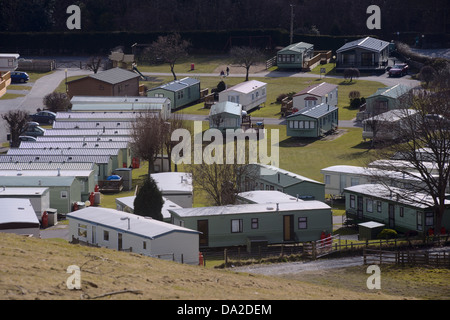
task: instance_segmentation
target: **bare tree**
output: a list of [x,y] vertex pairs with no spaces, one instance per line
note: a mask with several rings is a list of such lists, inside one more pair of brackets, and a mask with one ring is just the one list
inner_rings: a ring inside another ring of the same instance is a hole
[[[393,126],[389,128],[391,134],[398,137],[406,137],[406,141],[396,143],[379,150],[377,154],[377,159],[388,159],[394,155],[394,159],[402,159],[408,165],[403,167],[392,166],[390,170],[399,173],[402,177],[414,179],[416,183],[411,184],[398,195],[399,191],[387,183],[384,187],[403,199],[419,202],[417,194],[428,194],[428,199],[424,198],[424,204],[433,208],[434,212],[434,231],[439,233],[445,208],[446,192],[449,186],[450,178],[450,89],[437,87],[434,91],[422,91],[418,93],[409,93],[409,99],[403,100],[404,108],[398,111],[405,113],[405,121],[400,125]],[[406,117],[406,113],[416,112],[414,117]],[[432,164],[434,171],[430,170],[426,163]]]
[[157,114],[150,112],[145,112],[133,122],[131,132],[131,141],[130,146],[133,153],[145,161],[149,163],[148,172],[149,174],[154,173],[154,164],[159,155],[162,154],[164,141],[164,122]]
[[231,204],[235,204],[237,193],[245,191],[245,181],[252,180],[254,168],[250,166],[237,164],[219,164],[215,163],[209,164],[203,163],[201,164],[195,164],[191,165],[189,170],[192,174],[193,179],[198,187],[206,193],[214,205],[219,206]]
[[249,80],[249,71],[250,67],[264,61],[264,56],[261,50],[256,48],[248,47],[232,47],[230,51],[231,60],[231,64],[233,64],[246,69],[246,78],[245,82]]
[[[172,171],[171,164],[171,155],[173,148],[177,143],[177,142],[171,140],[172,133],[177,129],[181,129],[185,127],[185,125],[182,113],[172,113],[170,118],[164,123],[163,130],[163,138],[164,144],[169,160],[169,171]],[[175,172],[178,171],[178,167],[176,163],[174,168]]]
[[28,121],[29,117],[28,113],[22,110],[11,110],[2,115],[2,119],[6,121],[10,131],[11,137],[11,147],[17,148],[20,144],[19,138],[21,134],[25,128]]
[[97,73],[101,66],[102,58],[100,57],[91,57],[88,61],[86,65],[86,68],[89,70],[93,71],[95,75]]
[[159,36],[157,40],[150,45],[144,52],[144,59],[148,60],[154,63],[161,62],[170,64],[169,65],[175,81],[177,78],[174,69],[176,63],[179,59],[184,57],[188,55],[187,49],[191,46],[190,42],[181,38],[180,34],[175,33],[165,36]]

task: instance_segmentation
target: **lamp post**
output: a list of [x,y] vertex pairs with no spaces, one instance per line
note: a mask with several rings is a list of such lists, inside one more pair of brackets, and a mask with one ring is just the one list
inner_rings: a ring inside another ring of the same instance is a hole
[[294,17],[294,13],[293,8],[294,10],[294,5],[290,4],[291,12],[291,17],[290,34],[290,44],[294,43],[293,42],[293,31]]
[[65,80],[66,94],[68,93],[68,89],[67,78],[67,73],[68,71],[66,67],[65,72]]

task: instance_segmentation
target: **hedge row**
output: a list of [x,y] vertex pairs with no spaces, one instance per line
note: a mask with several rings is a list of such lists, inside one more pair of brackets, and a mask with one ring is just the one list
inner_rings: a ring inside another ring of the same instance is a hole
[[[59,33],[16,33],[0,32],[0,52],[18,52],[24,55],[45,55],[66,54],[70,55],[79,54],[83,55],[108,54],[113,47],[123,46],[127,51],[131,51],[131,47],[134,43],[143,44],[148,44],[156,40],[163,33],[153,32],[140,33],[134,32],[90,32],[75,31]],[[283,47],[289,44],[289,33],[283,30],[234,30],[230,31],[190,31],[181,33],[183,38],[191,41],[193,51],[226,52],[232,46],[239,46],[250,45],[272,50],[278,47]],[[294,42],[302,41],[314,44],[317,50],[335,50],[342,46],[345,42],[357,39],[363,36],[333,36],[303,35],[295,34]]]

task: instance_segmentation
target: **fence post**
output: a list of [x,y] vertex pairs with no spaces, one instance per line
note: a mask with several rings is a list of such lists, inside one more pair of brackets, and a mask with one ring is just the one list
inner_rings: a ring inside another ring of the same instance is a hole
[[224,257],[225,263],[225,267],[227,267],[228,263],[227,250],[225,247],[224,252]]
[[240,249],[242,248],[238,247],[238,261],[240,264],[240,255],[241,257],[240,253]]
[[366,265],[367,264],[366,255],[366,248],[363,248],[363,264]]
[[316,258],[316,244],[313,240],[312,245],[312,249],[311,247],[312,251],[312,259],[315,260]]

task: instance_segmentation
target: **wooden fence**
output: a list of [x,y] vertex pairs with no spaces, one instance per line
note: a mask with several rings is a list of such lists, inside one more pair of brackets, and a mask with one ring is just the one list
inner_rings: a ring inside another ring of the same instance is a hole
[[380,264],[394,264],[402,266],[411,265],[415,266],[418,265],[426,265],[436,267],[445,267],[450,268],[450,253],[445,251],[441,252],[418,251],[394,251],[365,249],[363,251],[363,260],[365,265]]
[[272,66],[276,66],[277,64],[277,56],[273,57],[266,61],[266,69],[268,69],[272,67]]

